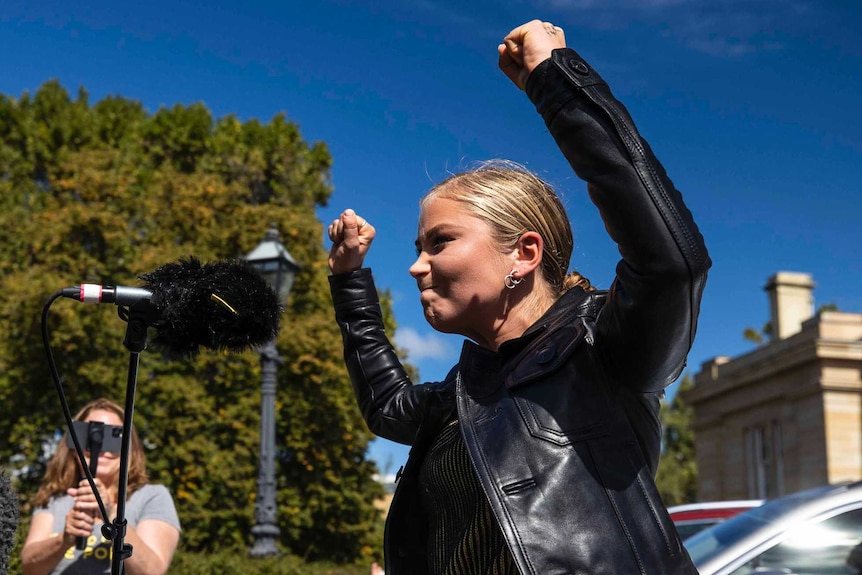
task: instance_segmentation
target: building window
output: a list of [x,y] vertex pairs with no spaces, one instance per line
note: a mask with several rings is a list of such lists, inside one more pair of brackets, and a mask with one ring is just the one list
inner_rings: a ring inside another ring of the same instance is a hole
[[745,430],[745,447],[748,488],[748,497],[756,499],[769,499],[782,496],[784,492],[783,475],[783,453],[781,427],[780,422],[774,421],[767,425],[751,427]]

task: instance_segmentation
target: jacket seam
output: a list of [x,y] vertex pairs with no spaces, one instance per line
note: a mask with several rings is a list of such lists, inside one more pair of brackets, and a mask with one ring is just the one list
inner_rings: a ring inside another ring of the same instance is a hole
[[671,556],[675,556],[677,555],[671,547],[667,533],[659,518],[654,506],[639,475],[636,479],[641,492],[649,507],[653,520],[660,531],[664,540],[666,549]]
[[[636,545],[628,527],[622,519],[622,514],[617,503],[609,489],[606,486],[607,484],[603,476],[601,481],[604,492],[614,510],[616,519],[622,530],[637,563],[641,575],[646,575],[646,571]],[[592,461],[599,475],[602,476],[601,471],[601,467],[595,463],[595,458],[593,452],[593,446],[587,441],[587,447]]]
[[[596,87],[590,86],[583,90],[609,118],[617,130],[628,153],[634,169],[662,219],[668,231],[674,239],[682,259],[686,266],[689,283],[694,285],[695,263],[703,267],[705,263],[704,255],[697,247],[687,226],[682,225],[680,214],[673,202],[669,198],[667,189],[650,162],[646,158],[646,151],[640,143],[637,132],[633,131],[629,123]],[[690,297],[688,304],[690,320],[687,339],[690,346],[694,341],[696,326],[696,307]]]
[[[629,153],[632,165],[659,212],[666,216],[662,218],[669,231],[677,240],[677,244],[691,276],[692,260],[702,263],[702,256],[692,240],[692,236],[686,226],[681,226],[679,212],[669,199],[665,186],[649,161],[646,161],[646,149],[641,145],[638,133],[630,126],[628,121],[602,93],[594,87],[590,86],[582,89],[590,97],[609,118],[617,129],[626,148]],[[689,256],[683,247],[687,248]]]

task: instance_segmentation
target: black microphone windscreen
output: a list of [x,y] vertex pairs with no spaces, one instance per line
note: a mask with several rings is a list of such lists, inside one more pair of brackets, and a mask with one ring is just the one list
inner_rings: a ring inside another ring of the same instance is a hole
[[265,344],[276,337],[281,309],[278,297],[256,269],[244,260],[219,261],[203,264],[195,257],[166,264],[151,272],[140,276],[145,288],[152,292],[152,302],[159,310],[158,319],[151,324],[155,331],[152,343],[167,355],[175,357],[188,357],[197,354],[200,346],[217,350],[241,351],[251,347]]
[[9,478],[0,470],[0,573],[4,574],[8,572],[10,557],[14,546],[19,516],[19,506],[18,497],[11,487]]

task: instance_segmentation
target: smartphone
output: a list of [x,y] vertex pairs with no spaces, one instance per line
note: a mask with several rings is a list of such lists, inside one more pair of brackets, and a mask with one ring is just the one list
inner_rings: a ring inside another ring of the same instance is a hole
[[[73,421],[74,431],[85,452],[90,450],[95,447],[101,451],[105,451],[119,453],[121,450],[123,428],[120,426],[109,425],[101,422],[91,422]],[[67,434],[67,444],[69,448],[74,450],[74,443],[72,439],[71,434]]]

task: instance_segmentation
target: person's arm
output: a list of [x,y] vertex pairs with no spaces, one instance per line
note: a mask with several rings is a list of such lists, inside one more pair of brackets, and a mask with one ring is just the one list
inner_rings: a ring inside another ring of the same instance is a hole
[[621,384],[641,392],[659,391],[676,379],[681,372],[694,337],[702,292],[711,263],[702,237],[680,195],[638,131],[624,106],[615,99],[605,81],[574,51],[566,47],[562,30],[536,20],[513,30],[499,49],[500,67],[512,81],[527,92],[574,171],[584,181],[612,239],[617,243],[622,259],[597,325],[596,347],[610,376]]
[[329,227],[329,236],[333,244],[330,251],[329,266],[333,273],[329,278],[336,319],[342,334],[345,361],[359,408],[369,428],[375,435],[404,444],[411,444],[416,435],[426,404],[425,400],[436,387],[429,385],[414,385],[403,368],[395,350],[386,335],[377,293],[370,270],[361,266],[375,235],[374,227],[352,210],[346,210]]
[[176,527],[166,522],[153,519],[139,521],[136,527],[127,526],[125,542],[131,545],[133,549],[132,556],[125,560],[124,564],[126,573],[130,575],[164,575],[168,570],[179,539],[179,532]]
[[36,513],[32,518],[28,534],[21,552],[22,575],[47,575],[56,567],[68,549],[74,545],[76,536],[90,536],[92,528],[92,523],[89,524],[90,529],[73,527],[74,519],[69,517],[75,513],[73,509],[67,516],[66,529],[63,533],[54,533],[54,514],[48,511]]
[[[59,501],[69,501],[69,499],[52,500],[47,509],[34,515],[21,554],[23,575],[46,575],[54,569],[70,547],[74,547],[77,537],[89,538],[92,534],[93,527],[99,512],[98,504],[89,484],[84,480],[76,487],[69,488],[66,493],[73,503],[71,508],[65,516],[63,533],[54,532],[55,514],[61,513],[62,505]],[[103,501],[107,501],[107,490],[100,479],[94,480],[101,493]],[[109,515],[114,511],[108,508]]]
[[376,435],[403,444],[412,444],[424,415],[428,397],[436,392],[439,386],[431,384],[416,385],[410,380],[386,334],[376,290],[370,269],[364,268],[347,273],[333,275],[329,278],[336,319],[342,334],[345,361],[359,408],[370,430]]
[[133,493],[130,499],[130,507],[138,508],[140,502],[140,511],[133,514],[137,517],[136,525],[128,525],[124,542],[132,545],[132,555],[124,561],[125,572],[130,575],[162,575],[167,572],[178,543],[180,532],[180,525],[173,499],[167,488],[162,485],[148,485]]

